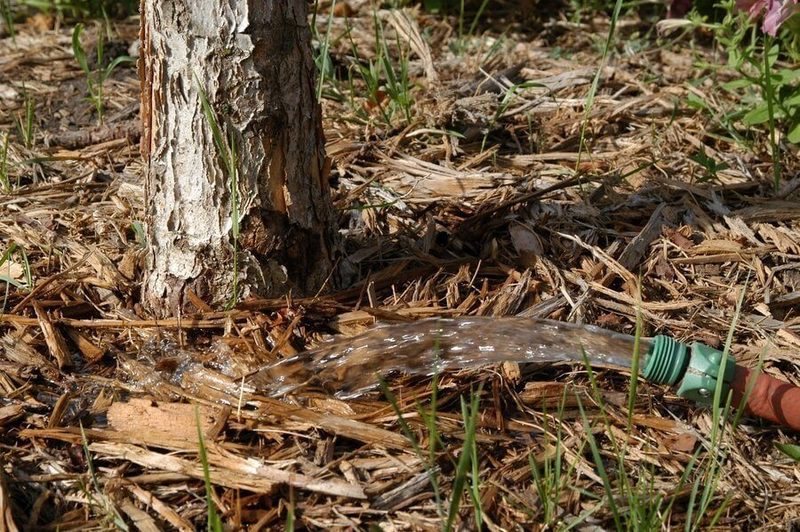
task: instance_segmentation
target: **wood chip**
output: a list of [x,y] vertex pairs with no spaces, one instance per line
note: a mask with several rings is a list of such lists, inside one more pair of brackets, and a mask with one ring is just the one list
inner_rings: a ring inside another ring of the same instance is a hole
[[135,436],[137,441],[149,441],[156,445],[160,442],[166,444],[182,443],[187,442],[195,446],[199,445],[197,424],[199,419],[201,429],[206,438],[221,414],[222,410],[182,403],[163,403],[140,398],[133,398],[126,402],[114,402],[107,412],[109,427],[120,433]]
[[134,484],[127,483],[123,486],[128,491],[146,507],[150,508],[180,532],[192,532],[195,527],[172,508],[156,497],[150,492]]
[[91,339],[74,328],[69,327],[66,328],[66,332],[69,337],[78,348],[86,359],[90,362],[97,362],[104,356],[105,350],[95,345],[91,340]]
[[41,328],[47,346],[51,355],[57,362],[59,370],[71,365],[71,357],[68,347],[64,338],[52,322],[49,316],[37,301],[33,301],[32,304],[37,316],[38,323]]
[[[231,456],[208,455],[210,475],[213,483],[225,487],[242,489],[259,493],[270,493],[276,484],[287,484],[299,489],[339,496],[360,499],[366,498],[361,487],[337,480],[320,480],[297,473],[289,472],[268,466],[253,458],[242,458]],[[204,476],[203,467],[197,462],[184,459],[171,455],[154,452],[134,445],[114,442],[102,443],[90,443],[90,451],[95,452],[107,458],[129,461],[149,468],[183,474],[202,480]]]
[[0,463],[0,530],[11,532],[19,532],[20,529],[17,527],[12,514],[12,504],[11,493],[8,486],[8,478],[5,469],[5,464]]

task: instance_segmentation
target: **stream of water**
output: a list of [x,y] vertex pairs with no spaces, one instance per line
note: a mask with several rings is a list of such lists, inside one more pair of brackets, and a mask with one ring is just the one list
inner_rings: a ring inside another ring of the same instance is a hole
[[[279,396],[311,383],[335,392],[339,398],[352,398],[375,388],[381,378],[395,371],[415,375],[432,375],[437,372],[469,368],[509,361],[542,364],[573,361],[582,362],[584,351],[591,364],[601,367],[631,368],[635,337],[609,331],[598,327],[547,320],[522,318],[465,317],[461,318],[435,318],[412,322],[377,326],[353,337],[333,339],[316,348],[282,360],[263,368],[253,375],[251,383],[267,394]],[[651,341],[640,338],[640,353],[647,353]]]

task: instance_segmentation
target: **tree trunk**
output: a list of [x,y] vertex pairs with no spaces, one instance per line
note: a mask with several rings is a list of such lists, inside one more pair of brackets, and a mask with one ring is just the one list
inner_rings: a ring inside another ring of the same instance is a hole
[[[192,312],[191,292],[216,309],[226,304],[237,291],[239,299],[254,295],[269,297],[289,292],[311,294],[332,281],[338,250],[336,222],[330,196],[319,105],[315,97],[315,69],[311,49],[306,0],[142,0],[140,66],[143,123],[142,154],[147,165],[146,188],[148,239],[148,261],[142,301],[158,315]],[[224,152],[215,144],[211,122],[200,103],[204,91],[225,137],[236,155],[236,180],[226,168]],[[233,216],[238,211],[239,233]]]

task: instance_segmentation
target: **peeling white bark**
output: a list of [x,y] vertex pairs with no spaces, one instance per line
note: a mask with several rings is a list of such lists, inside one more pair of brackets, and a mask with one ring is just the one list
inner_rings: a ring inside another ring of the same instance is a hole
[[320,111],[314,95],[314,70],[305,0],[142,0],[142,20],[140,66],[144,128],[142,151],[148,166],[146,181],[149,255],[143,302],[160,315],[188,310],[188,289],[216,308],[231,298],[233,277],[232,207],[228,178],[219,159],[208,122],[202,110],[198,88],[201,84],[227,133],[233,132],[239,160],[240,235],[238,259],[241,295],[275,296],[293,290],[300,294],[318,290],[331,275],[337,251],[335,222],[327,179]]

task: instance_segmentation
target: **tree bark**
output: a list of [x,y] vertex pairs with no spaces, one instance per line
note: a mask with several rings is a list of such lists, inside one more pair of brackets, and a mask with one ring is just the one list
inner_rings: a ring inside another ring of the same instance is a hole
[[[271,297],[291,291],[300,294],[312,293],[334,280],[333,271],[339,251],[335,216],[330,197],[320,107],[315,98],[315,74],[305,0],[142,0],[140,67],[143,123],[142,152],[146,165],[146,190],[148,233],[148,262],[143,291],[143,303],[158,315],[188,312],[191,292],[216,309],[230,301],[236,279],[240,299],[252,295]],[[216,113],[225,138],[232,137],[237,156],[238,184],[235,202],[230,179],[213,139],[211,125],[201,106],[201,87]],[[240,235],[235,239],[233,214],[238,206]]]

